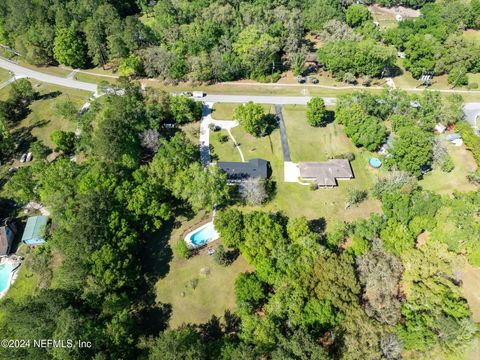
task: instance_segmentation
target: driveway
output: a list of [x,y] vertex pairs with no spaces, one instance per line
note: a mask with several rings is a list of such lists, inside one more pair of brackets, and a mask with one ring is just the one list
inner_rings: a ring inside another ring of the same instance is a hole
[[283,152],[284,162],[291,162],[290,150],[289,149],[288,140],[286,132],[286,129],[283,117],[282,110],[281,106],[278,104],[275,105],[275,110],[279,125],[280,130],[281,140]]

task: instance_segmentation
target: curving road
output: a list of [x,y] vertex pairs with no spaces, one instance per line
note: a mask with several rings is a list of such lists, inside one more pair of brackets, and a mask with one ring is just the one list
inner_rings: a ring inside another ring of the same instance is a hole
[[12,62],[4,59],[0,57],[0,67],[10,71],[17,77],[26,77],[34,79],[42,82],[49,83],[61,86],[83,90],[95,93],[97,92],[97,85],[95,84],[79,81],[72,79],[46,74],[33,70],[23,67]]
[[[0,67],[10,71],[14,74],[16,78],[25,77],[31,78],[39,81],[53,84],[97,93],[97,85],[68,78],[64,78],[43,73],[23,67],[0,57]],[[196,100],[209,103],[221,102],[226,103],[245,103],[251,101],[257,103],[284,105],[296,104],[303,105],[307,104],[311,97],[307,96],[261,96],[239,95],[218,95],[210,94],[201,99]],[[480,102],[471,102],[465,104],[464,113],[465,111],[465,118],[474,128],[478,130],[476,117],[480,116]],[[324,97],[326,105],[335,105],[337,99],[333,97]]]

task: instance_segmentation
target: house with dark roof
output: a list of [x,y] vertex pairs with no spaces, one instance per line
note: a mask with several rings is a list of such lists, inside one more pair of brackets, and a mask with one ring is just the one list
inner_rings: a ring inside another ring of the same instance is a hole
[[45,243],[45,239],[46,228],[48,220],[48,217],[44,216],[34,216],[28,218],[24,231],[22,238],[22,242],[28,245],[39,245]]
[[314,181],[321,187],[333,187],[338,185],[337,180],[345,180],[352,179],[354,175],[349,161],[345,159],[333,159],[326,162],[307,162],[299,163],[300,175],[303,180]]
[[4,256],[9,254],[12,245],[16,232],[16,228],[14,223],[7,219],[2,221],[0,228],[0,256]]
[[266,180],[268,177],[268,161],[261,159],[253,159],[246,162],[217,162],[217,166],[221,169],[227,174],[227,178],[229,183],[236,183],[248,178],[261,178]]

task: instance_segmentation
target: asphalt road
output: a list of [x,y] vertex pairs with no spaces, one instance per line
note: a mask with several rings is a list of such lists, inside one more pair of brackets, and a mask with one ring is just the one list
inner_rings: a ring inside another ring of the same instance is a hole
[[[26,68],[4,59],[0,57],[0,67],[8,70],[18,77],[28,77],[39,81],[77,89],[85,90],[95,93],[97,92],[97,85],[72,79],[46,74]],[[262,96],[240,95],[215,95],[211,94],[197,100],[210,103],[220,102],[227,103],[245,103],[250,101],[258,103],[284,105],[295,104],[306,105],[311,98],[307,96]],[[476,122],[477,116],[480,116],[480,102],[474,102],[465,104],[465,113],[466,119],[474,128],[478,129]],[[324,98],[326,105],[335,105],[337,98],[329,97]]]
[[[295,105],[293,104],[306,105],[312,98],[308,96],[270,96],[234,95],[224,95],[208,94],[204,97],[196,100],[200,101],[204,101],[210,103],[216,103],[220,102],[227,103],[246,103],[250,101],[256,103],[284,105]],[[336,98],[330,97],[324,97],[325,103],[327,106],[336,104]]]
[[83,82],[72,79],[64,78],[52,75],[46,74],[33,70],[26,68],[4,59],[0,58],[0,67],[10,71],[17,76],[26,77],[34,79],[42,82],[54,84],[61,86],[83,90],[95,93],[97,90],[97,85],[91,83]]

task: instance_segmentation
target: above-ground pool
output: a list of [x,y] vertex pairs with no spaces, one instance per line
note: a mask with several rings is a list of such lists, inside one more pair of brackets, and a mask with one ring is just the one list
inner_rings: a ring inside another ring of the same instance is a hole
[[7,289],[9,285],[11,272],[13,268],[12,264],[10,263],[3,263],[5,264],[0,264],[0,293],[4,292]]
[[189,233],[185,238],[185,240],[190,247],[199,247],[204,245],[207,243],[218,239],[219,235],[215,229],[214,230],[213,222],[210,222]]
[[382,163],[380,159],[376,158],[370,158],[369,161],[370,166],[374,167],[372,168],[377,168],[381,167]]

